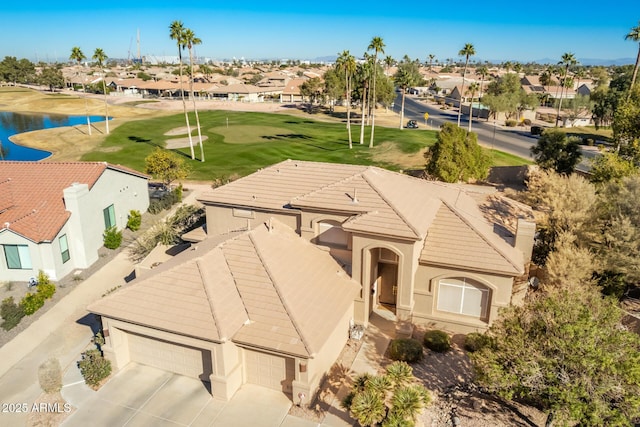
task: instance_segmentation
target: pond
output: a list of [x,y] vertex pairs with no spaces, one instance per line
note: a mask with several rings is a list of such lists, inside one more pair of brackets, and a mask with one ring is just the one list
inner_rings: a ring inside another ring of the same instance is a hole
[[[31,114],[8,112],[0,112],[0,160],[29,161],[38,161],[48,157],[52,154],[47,151],[30,148],[15,144],[9,140],[10,137],[19,133],[65,126],[72,126],[82,124],[86,124],[86,116],[72,116],[56,114]],[[95,122],[104,121],[104,116],[89,116],[91,123]]]

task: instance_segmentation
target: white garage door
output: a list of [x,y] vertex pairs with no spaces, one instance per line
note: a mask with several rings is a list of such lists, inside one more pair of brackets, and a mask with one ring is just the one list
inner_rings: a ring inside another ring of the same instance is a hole
[[194,378],[198,378],[204,381],[210,382],[209,376],[211,373],[211,351],[186,346],[179,344],[165,341],[129,332],[127,333],[129,348],[130,360],[142,364]]
[[295,368],[293,359],[250,350],[244,350],[246,371],[247,375],[247,382],[287,393],[292,393],[292,382],[295,377]]

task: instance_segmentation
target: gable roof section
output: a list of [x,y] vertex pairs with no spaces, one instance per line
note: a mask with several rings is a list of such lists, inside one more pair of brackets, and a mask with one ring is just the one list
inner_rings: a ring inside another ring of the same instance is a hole
[[290,201],[294,198],[319,189],[366,169],[364,166],[334,164],[286,160],[242,178],[224,186],[219,187],[203,195],[199,200],[204,203],[213,203],[234,206],[240,206],[279,210],[286,209]]
[[264,225],[223,241],[212,238],[198,245],[196,249],[177,256],[160,267],[151,275],[135,281],[117,292],[90,305],[89,310],[98,314],[180,334],[217,342],[230,339],[239,344],[271,350],[304,357],[313,357],[322,347],[352,303],[360,288],[339,266],[329,254],[301,238],[285,225],[274,220],[271,227]]
[[37,243],[50,241],[54,238],[70,216],[70,212],[66,210],[63,197],[63,190],[73,183],[87,184],[90,190],[107,168],[121,172],[145,178],[147,177],[134,170],[125,167],[109,165],[103,162],[40,162],[0,161],[0,200],[4,199],[4,195],[10,195],[11,204],[0,201],[4,208],[0,207],[0,233],[4,229],[8,229]]
[[511,275],[519,275],[524,273],[522,255],[497,236],[492,235],[491,230],[485,229],[489,226],[478,218],[469,218],[445,201],[439,209],[427,236],[420,257],[421,262],[443,266],[464,267],[470,270],[490,272]]
[[[346,214],[352,216],[342,224],[344,230],[418,241],[425,238],[425,245],[442,245],[446,243],[451,256],[442,258],[432,257],[430,250],[424,249],[421,261],[466,267],[477,265],[479,270],[498,271],[503,274],[521,274],[523,262],[520,252],[506,243],[488,224],[477,202],[463,186],[420,179],[374,167],[338,164],[306,162],[289,160],[262,170],[225,186],[218,188],[204,196],[200,201],[236,206],[283,210],[294,208]],[[455,239],[444,239],[442,243],[434,241],[433,230],[439,230],[460,239],[481,240],[484,244],[457,249],[452,243]],[[470,263],[471,259],[478,257],[474,250],[484,251],[479,258],[489,256],[496,257],[495,262],[484,265]],[[441,212],[444,203],[461,220],[453,224]]]

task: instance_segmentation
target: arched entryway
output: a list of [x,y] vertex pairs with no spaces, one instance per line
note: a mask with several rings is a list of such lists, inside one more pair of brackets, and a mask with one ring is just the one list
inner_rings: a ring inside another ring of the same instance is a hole
[[370,250],[371,262],[371,275],[372,285],[370,295],[369,313],[378,308],[385,309],[395,314],[398,299],[399,277],[399,255],[390,249],[378,247]]

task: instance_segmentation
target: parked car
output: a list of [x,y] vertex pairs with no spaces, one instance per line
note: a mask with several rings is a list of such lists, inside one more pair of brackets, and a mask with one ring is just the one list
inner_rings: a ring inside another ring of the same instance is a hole
[[543,130],[544,129],[540,126],[534,126],[536,125],[532,126],[531,127],[531,135],[541,135]]
[[409,120],[406,125],[406,128],[412,129],[416,129],[419,127],[417,121],[415,120]]

